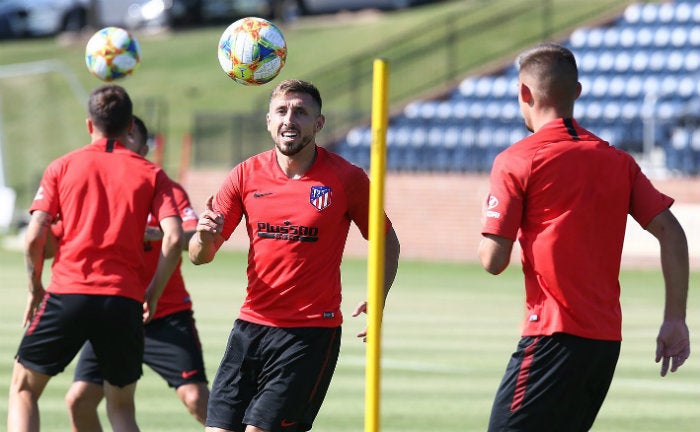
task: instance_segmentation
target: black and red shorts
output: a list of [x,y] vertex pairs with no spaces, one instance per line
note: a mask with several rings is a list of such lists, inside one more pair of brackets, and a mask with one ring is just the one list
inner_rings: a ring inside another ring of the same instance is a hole
[[310,430],[328,389],[336,364],[340,348],[341,328],[304,327],[300,328],[281,328],[264,326],[237,320],[234,325],[222,360],[213,383],[208,406],[206,425],[238,432],[244,432],[246,425],[252,425],[270,432],[298,432]]
[[522,337],[518,345],[517,351],[512,355],[497,393],[492,410],[488,430],[492,432],[521,431],[589,431],[604,400],[612,380],[620,350],[620,342],[588,339],[561,333],[550,336]]
[[143,329],[143,304],[127,297],[74,294],[61,294],[47,293],[21,341],[16,358],[25,367],[47,375],[53,376],[63,371],[87,340],[92,343],[101,369],[105,378],[110,384],[122,387],[137,381],[142,374],[142,364],[144,340]]

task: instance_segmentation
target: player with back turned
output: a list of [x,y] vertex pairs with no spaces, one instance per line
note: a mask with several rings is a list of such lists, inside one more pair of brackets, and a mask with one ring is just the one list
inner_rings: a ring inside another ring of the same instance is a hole
[[[143,362],[161,376],[175,392],[193,417],[203,425],[206,416],[206,408],[209,394],[201,345],[196,327],[190,295],[186,288],[179,262],[158,302],[156,313],[144,328],[145,340]],[[103,384],[104,380],[92,345],[87,341],[82,350],[74,374],[74,380],[65,396],[73,431],[97,432],[102,430],[97,409],[104,395]],[[145,264],[142,277],[147,282],[155,271],[160,253],[163,233],[156,219],[149,215],[143,245]],[[198,217],[192,208],[187,193],[178,183],[171,181],[173,196],[180,213],[185,240],[189,240],[195,229]],[[140,118],[134,115],[134,127],[128,138],[137,144],[137,153],[144,157],[148,152],[148,130]],[[50,240],[62,238],[62,221],[52,225]],[[50,249],[47,255],[52,255]]]
[[628,214],[659,241],[666,295],[663,320],[657,339],[656,360],[662,362],[660,375],[676,371],[690,355],[689,331],[685,321],[689,275],[688,248],[684,231],[670,210],[673,200],[655,189],[632,157],[584,129],[573,118],[574,102],[582,92],[574,55],[564,46],[547,43],[526,52],[519,59],[519,102],[527,128],[534,133],[505,150],[495,159],[491,173],[489,198],[486,203],[479,255],[484,268],[496,275],[507,267],[516,236],[521,246],[526,295],[526,314],[520,342],[508,365],[494,402],[488,431],[585,431],[591,428],[611,383],[620,351],[622,318],[618,277]]
[[[105,85],[92,90],[88,103],[87,127],[92,143],[52,161],[46,169],[30,209],[31,216],[26,235],[26,258],[29,283],[29,295],[23,323],[28,325],[17,352],[9,395],[7,427],[10,432],[40,430],[38,399],[51,377],[63,371],[88,339],[93,344],[104,375],[108,417],[115,431],[137,431],[134,396],[137,381],[142,373],[144,299],[147,306],[146,319],[156,311],[156,304],[181,255],[183,238],[180,217],[171,192],[170,181],[162,170],[137,154],[127,137],[133,121],[131,98],[121,86]],[[147,287],[141,277],[143,262],[143,236],[149,212],[156,216],[164,233],[161,255],[155,274]],[[51,224],[59,215],[63,222],[64,234],[52,267],[50,283],[45,290],[42,281],[45,242]]]

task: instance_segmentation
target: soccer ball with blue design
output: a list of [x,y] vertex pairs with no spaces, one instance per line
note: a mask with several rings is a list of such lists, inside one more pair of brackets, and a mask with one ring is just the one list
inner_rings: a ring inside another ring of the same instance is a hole
[[230,25],[223,33],[218,44],[218,57],[220,65],[226,74],[236,82],[244,85],[253,86],[261,85],[269,82],[277,76],[285,64],[287,52],[286,42],[280,29],[268,20],[256,17],[247,17],[239,20]]
[[139,64],[141,57],[140,43],[127,30],[117,27],[106,27],[96,32],[88,41],[86,46],[85,57],[87,68],[92,74],[101,80],[109,82],[130,75]]

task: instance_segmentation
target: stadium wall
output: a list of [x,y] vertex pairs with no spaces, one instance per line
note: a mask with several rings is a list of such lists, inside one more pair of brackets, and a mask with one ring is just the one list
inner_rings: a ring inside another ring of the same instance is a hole
[[[433,261],[472,262],[477,260],[476,252],[480,236],[481,205],[488,191],[488,175],[479,174],[391,173],[387,175],[385,187],[385,206],[400,239],[402,247],[402,258]],[[654,180],[654,184],[662,191],[676,200],[672,209],[685,228],[689,243],[692,268],[700,268],[700,179],[693,178]],[[658,242],[630,218],[623,255],[623,266],[632,267],[659,266]],[[214,193],[226,175],[226,171],[200,170],[192,169],[182,181],[189,192],[196,210],[200,212],[208,195]],[[346,249],[347,256],[364,257],[367,253],[367,244],[353,225]],[[225,245],[228,249],[247,250],[247,238],[245,230],[238,229]],[[513,263],[519,263],[518,255],[514,254]]]

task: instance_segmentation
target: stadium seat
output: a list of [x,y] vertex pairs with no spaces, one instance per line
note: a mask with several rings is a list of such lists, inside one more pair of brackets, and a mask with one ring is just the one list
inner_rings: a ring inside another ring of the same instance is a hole
[[591,86],[589,90],[589,95],[595,98],[603,98],[608,93],[608,89],[610,80],[605,76],[599,75],[592,81]]
[[614,73],[618,75],[627,73],[630,70],[632,62],[632,54],[628,51],[618,51],[614,57],[613,63],[613,67]]
[[476,91],[477,83],[477,79],[472,77],[462,80],[458,87],[459,93],[460,95],[468,98],[474,96]]
[[625,49],[629,49],[635,46],[636,43],[637,31],[630,27],[626,27],[621,30],[619,40],[620,47]]
[[635,47],[640,48],[648,48],[652,46],[654,41],[654,31],[649,27],[643,27],[637,31]]
[[654,33],[653,40],[653,46],[656,48],[667,48],[670,44],[671,36],[671,32],[669,28],[664,26],[659,26]]
[[690,51],[686,51],[684,58],[683,68],[685,72],[689,73],[693,73],[697,72],[700,68],[700,54],[694,50]]
[[677,4],[675,8],[675,15],[673,20],[678,24],[684,24],[692,22],[693,9],[691,5],[687,2],[683,2]]
[[474,96],[481,98],[488,97],[491,93],[493,85],[493,79],[489,76],[483,76],[478,79],[475,90]]
[[692,169],[692,174],[696,175],[700,173],[700,127],[696,125],[692,130],[690,137],[690,143],[691,153],[693,158]]
[[580,28],[573,31],[571,35],[569,40],[570,46],[575,52],[585,48],[587,48],[586,42],[587,40],[587,28]]
[[[700,46],[700,26],[693,26],[689,29],[688,33],[688,36],[687,43],[689,47],[696,47]],[[700,11],[700,8],[696,8],[696,9]]]
[[637,3],[633,3],[626,8],[623,14],[623,19],[625,23],[632,24],[638,24],[641,19],[641,4]]
[[609,27],[604,30],[603,37],[602,46],[606,49],[614,49],[618,47],[620,43],[620,28],[614,27]]
[[676,16],[675,11],[676,5],[672,3],[663,3],[658,5],[657,6],[657,22],[661,23],[666,24],[670,23],[674,21]]
[[669,143],[670,144],[664,146],[666,161],[665,161],[667,168],[675,172],[687,174],[692,170],[691,164],[694,158],[691,152],[690,141],[691,133],[686,127],[679,127],[674,129],[673,129]]
[[587,48],[592,49],[598,49],[602,46],[604,35],[604,31],[599,28],[591,28],[587,30],[586,43]]
[[651,4],[647,3],[641,6],[640,17],[640,22],[647,24],[652,24],[656,22],[658,15],[658,6],[655,4]]

